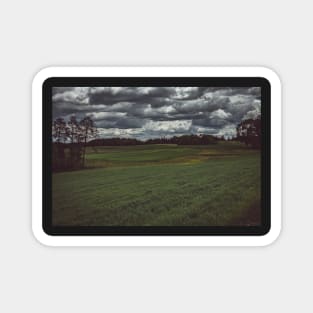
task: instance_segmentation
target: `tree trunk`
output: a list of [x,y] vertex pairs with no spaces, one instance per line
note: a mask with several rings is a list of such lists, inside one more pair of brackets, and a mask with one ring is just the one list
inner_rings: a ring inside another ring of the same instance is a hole
[[86,129],[84,141],[83,154],[83,169],[85,166],[85,159],[86,149],[87,135],[87,131]]

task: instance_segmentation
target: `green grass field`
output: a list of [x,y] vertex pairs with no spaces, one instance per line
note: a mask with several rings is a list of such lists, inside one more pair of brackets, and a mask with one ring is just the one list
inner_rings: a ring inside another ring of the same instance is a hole
[[53,174],[53,225],[84,225],[102,226],[106,225],[137,226],[167,226],[174,225],[181,226],[188,225],[192,226],[205,225],[255,225],[260,223],[260,151],[249,149],[237,142],[221,142],[215,145],[201,146],[153,145],[113,147],[99,147],[87,149],[86,163],[87,169]]

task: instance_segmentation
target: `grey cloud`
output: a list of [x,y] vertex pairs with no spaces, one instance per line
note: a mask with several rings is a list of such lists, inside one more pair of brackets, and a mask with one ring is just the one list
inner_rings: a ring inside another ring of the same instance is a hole
[[261,106],[260,102],[261,92],[260,87],[243,88],[205,87],[75,87],[55,87],[53,91],[53,118],[62,117],[66,119],[73,115],[80,119],[87,115],[92,117],[104,136],[133,136],[137,138],[148,138],[162,136],[169,136],[187,133],[226,134],[234,133],[236,125],[243,119],[256,117],[260,114]]
[[67,91],[71,91],[75,89],[75,87],[53,87],[52,90],[52,95],[59,94],[61,94]]

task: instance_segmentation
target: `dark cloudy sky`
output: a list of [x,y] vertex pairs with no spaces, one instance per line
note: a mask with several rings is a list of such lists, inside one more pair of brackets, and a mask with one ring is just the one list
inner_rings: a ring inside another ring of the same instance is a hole
[[224,135],[230,137],[235,135],[236,125],[243,119],[256,117],[260,114],[261,106],[261,92],[260,87],[243,88],[207,87],[53,87],[53,118],[62,117],[67,120],[73,115],[80,119],[85,116],[91,116],[99,130],[100,137],[130,137],[140,139],[144,139],[187,134],[199,134]]

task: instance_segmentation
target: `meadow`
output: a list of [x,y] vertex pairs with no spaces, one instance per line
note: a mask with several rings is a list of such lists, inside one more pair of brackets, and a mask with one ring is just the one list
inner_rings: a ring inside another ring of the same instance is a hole
[[200,146],[161,145],[117,146],[88,147],[86,157],[86,169],[53,174],[53,224],[57,226],[73,225],[80,226],[190,226],[255,225],[260,224],[260,151],[248,148],[239,142],[220,142],[214,145]]

